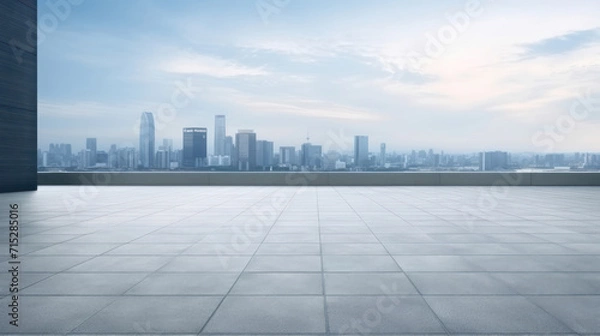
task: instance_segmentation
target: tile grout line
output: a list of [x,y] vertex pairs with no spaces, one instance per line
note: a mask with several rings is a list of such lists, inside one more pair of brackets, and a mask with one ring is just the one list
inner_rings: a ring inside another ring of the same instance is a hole
[[329,335],[331,334],[329,318],[329,314],[327,302],[327,295],[325,278],[323,254],[323,249],[321,233],[320,207],[319,198],[319,188],[316,186],[315,190],[317,206],[317,221],[318,225],[319,245],[319,251],[321,271],[321,280],[323,299],[324,314],[325,328],[325,334]]
[[[421,299],[429,309],[444,330],[447,335],[452,335],[450,331],[438,315],[432,308],[412,280],[388,251],[386,246],[381,242],[376,234],[372,230],[369,225],[365,222],[363,218],[345,198],[341,195],[337,189],[336,190],[339,195],[361,219],[373,235],[379,242],[388,253],[389,259],[390,257],[400,271],[404,274],[407,279],[411,284],[418,294]],[[367,196],[364,196],[373,202],[379,205],[378,203],[373,201],[372,199]]]
[[[116,296],[116,298],[108,303],[107,305],[101,308],[87,318],[79,324],[72,329],[67,332],[69,334],[73,333],[75,330],[83,325],[88,321],[114,303],[118,300],[124,297],[127,292],[132,288],[136,286],[146,279],[151,275],[155,273],[160,269],[167,265],[171,261],[167,261],[164,265],[152,272],[143,272],[147,275],[135,284],[131,286],[121,294]],[[194,216],[200,213],[209,209],[209,208],[202,211],[183,218],[177,221],[158,228],[138,238],[144,237],[151,233],[168,227],[174,224],[182,221],[186,219]],[[128,244],[129,243],[125,243],[120,245],[101,254],[87,260],[88,261],[105,254],[121,246]],[[68,269],[61,272],[62,273],[68,271]],[[175,256],[170,259],[171,260],[175,258]],[[188,249],[189,248],[194,245],[192,244]],[[76,265],[70,268],[78,266]],[[145,215],[141,217],[146,217]]]
[[[228,291],[223,297],[214,309],[196,335],[200,336],[209,323],[233,289],[250,264],[252,260],[256,255],[260,247],[264,242],[267,238],[269,233],[272,229],[277,221],[279,219],[296,195],[298,191],[296,190],[291,196],[281,211],[273,221],[270,225],[265,235],[257,247],[253,254],[249,257],[248,261],[235,280]],[[271,196],[282,188],[277,188],[277,189],[259,200],[251,205],[248,209],[257,204],[268,197]]]

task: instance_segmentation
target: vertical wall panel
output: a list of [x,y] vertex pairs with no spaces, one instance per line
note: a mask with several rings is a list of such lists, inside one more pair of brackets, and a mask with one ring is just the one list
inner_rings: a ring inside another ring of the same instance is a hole
[[0,5],[0,192],[37,190],[37,37],[34,30],[37,24],[37,15],[36,0],[1,0]]

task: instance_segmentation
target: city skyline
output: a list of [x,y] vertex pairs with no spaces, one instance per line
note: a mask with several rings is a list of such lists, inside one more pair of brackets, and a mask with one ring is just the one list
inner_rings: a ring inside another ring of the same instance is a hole
[[222,170],[252,171],[263,170],[349,170],[476,170],[484,171],[513,170],[526,168],[591,170],[600,168],[600,155],[592,153],[553,154],[526,156],[516,153],[517,160],[512,160],[511,153],[504,151],[483,151],[475,155],[456,155],[443,152],[437,154],[433,149],[425,150],[411,150],[410,154],[386,153],[386,143],[381,143],[379,153],[369,151],[369,135],[355,135],[353,151],[349,156],[343,145],[336,149],[328,142],[324,148],[321,144],[311,143],[309,133],[299,150],[295,151],[295,146],[279,146],[279,153],[275,152],[274,142],[267,140],[259,140],[254,129],[239,129],[235,134],[235,144],[232,136],[227,136],[226,115],[215,115],[215,144],[213,153],[209,153],[208,144],[208,127],[186,127],[182,129],[182,146],[180,150],[173,148],[173,139],[163,138],[163,145],[155,148],[156,132],[154,122],[154,115],[150,112],[143,112],[139,121],[139,148],[130,147],[120,148],[115,144],[111,144],[108,152],[97,149],[97,138],[86,138],[86,147],[74,157],[71,144],[50,144],[48,152],[38,149],[38,169],[59,168],[85,170],[91,169],[142,170],[154,169],[163,170],[198,170],[218,168]]
[[[47,147],[50,142],[76,142],[91,132],[123,147],[137,138],[134,120],[142,110],[153,112],[162,137],[175,139],[175,147],[182,146],[178,135],[183,127],[214,125],[214,114],[228,115],[230,130],[251,127],[259,134],[269,134],[271,142],[297,145],[308,130],[313,141],[325,144],[331,132],[371,135],[371,143],[387,142],[388,150],[408,150],[413,147],[436,148],[442,141],[446,150],[466,152],[488,150],[566,152],[600,150],[595,134],[598,126],[598,104],[588,96],[598,97],[600,37],[597,20],[600,3],[591,1],[549,2],[486,1],[404,2],[381,0],[374,3],[359,1],[291,1],[264,20],[253,1],[230,1],[225,4],[214,1],[109,1],[83,2],[49,34],[39,46],[39,147]],[[41,3],[39,17],[51,9]],[[209,136],[208,148],[214,148],[214,136]],[[138,17],[139,7],[144,9],[145,17]]]

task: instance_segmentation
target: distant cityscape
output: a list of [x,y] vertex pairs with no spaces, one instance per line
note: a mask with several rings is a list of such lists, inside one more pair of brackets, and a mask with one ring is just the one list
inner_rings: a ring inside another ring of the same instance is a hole
[[108,151],[98,150],[98,138],[87,138],[85,149],[73,154],[71,144],[50,144],[47,151],[38,148],[38,171],[84,171],[88,170],[133,171],[157,170],[172,171],[339,171],[494,171],[511,170],[515,171],[556,170],[600,170],[600,153],[510,153],[503,151],[489,151],[476,153],[458,154],[437,153],[432,149],[413,150],[407,153],[387,152],[385,143],[378,144],[379,151],[369,151],[369,135],[354,135],[354,146],[345,150],[323,149],[323,145],[311,143],[309,137],[298,147],[291,145],[281,146],[276,150],[273,141],[259,140],[252,129],[240,129],[233,135],[227,135],[225,115],[215,115],[213,155],[208,154],[208,129],[204,127],[187,127],[182,129],[183,149],[173,149],[173,139],[164,139],[157,147],[154,117],[151,112],[144,112],[140,118],[139,148],[110,146]]

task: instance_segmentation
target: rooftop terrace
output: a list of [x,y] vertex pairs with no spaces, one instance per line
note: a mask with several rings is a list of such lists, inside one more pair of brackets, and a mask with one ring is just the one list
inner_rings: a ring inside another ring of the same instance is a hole
[[[3,271],[0,277],[4,321],[0,325],[0,334],[112,335],[116,334],[223,335],[274,334],[280,335],[393,334],[528,334],[600,334],[600,189],[591,187],[258,187],[198,186],[194,187],[40,186],[37,192],[0,194],[6,218],[9,204],[19,204],[19,328],[8,324],[10,274]],[[4,225],[2,258],[8,268],[8,227]]]

